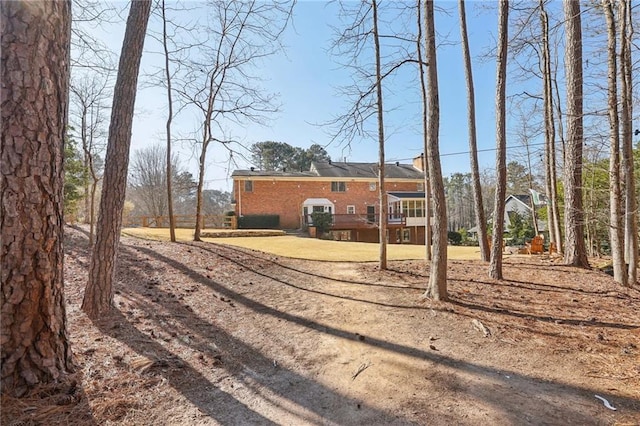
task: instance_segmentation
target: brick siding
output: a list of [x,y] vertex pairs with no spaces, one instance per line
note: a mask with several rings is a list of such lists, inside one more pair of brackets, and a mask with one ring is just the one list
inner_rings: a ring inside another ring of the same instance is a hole
[[[367,214],[367,206],[375,205],[377,215],[379,211],[377,180],[353,180],[349,178],[343,180],[346,184],[346,192],[331,192],[331,180],[326,178],[320,179],[314,178],[294,180],[289,179],[256,177],[252,178],[234,179],[234,198],[236,202],[235,215],[275,214],[280,216],[280,227],[284,229],[296,229],[302,227],[302,203],[309,198],[325,198],[334,203],[335,209],[334,214],[347,214],[347,206],[351,205],[355,206],[355,214]],[[415,191],[420,190],[421,180],[402,181],[389,179],[385,182],[386,192],[401,191]],[[252,180],[254,189],[250,192],[245,192],[244,180]],[[376,190],[370,190],[370,183],[376,183]]]

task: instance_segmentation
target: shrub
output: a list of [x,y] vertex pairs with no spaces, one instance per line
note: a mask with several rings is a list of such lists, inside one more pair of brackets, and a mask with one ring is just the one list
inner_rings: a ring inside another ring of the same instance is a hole
[[313,212],[311,215],[313,226],[315,226],[320,235],[324,234],[330,230],[332,223],[332,215],[327,212]]
[[246,215],[238,217],[238,229],[275,229],[279,228],[279,215]]
[[453,231],[449,231],[447,235],[448,240],[451,245],[460,245],[462,241],[462,235],[458,232]]

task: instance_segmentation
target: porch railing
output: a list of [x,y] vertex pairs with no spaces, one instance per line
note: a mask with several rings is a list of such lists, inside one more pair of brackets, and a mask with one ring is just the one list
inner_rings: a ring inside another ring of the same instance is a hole
[[[377,227],[379,223],[379,214],[332,214],[332,229],[338,229],[356,227]],[[406,225],[406,217],[400,213],[390,213],[387,217],[387,223],[390,225]],[[309,214],[303,217],[303,223],[307,226],[313,226],[312,216]]]

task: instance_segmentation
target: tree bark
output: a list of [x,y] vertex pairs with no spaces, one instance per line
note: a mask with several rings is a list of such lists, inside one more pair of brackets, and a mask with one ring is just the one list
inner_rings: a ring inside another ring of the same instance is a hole
[[468,39],[465,8],[465,4],[464,0],[459,0],[460,26],[464,59],[467,90],[468,127],[469,135],[470,159],[472,178],[472,183],[476,226],[478,231],[481,259],[483,261],[489,261],[490,256],[488,243],[486,219],[483,205],[477,149],[477,138],[475,108],[475,94],[470,51]]
[[625,245],[625,260],[628,265],[628,286],[638,282],[639,245],[638,238],[638,215],[637,208],[638,204],[636,191],[633,155],[632,126],[633,118],[633,93],[632,74],[631,41],[633,32],[631,10],[631,3],[627,0],[621,0],[619,4],[621,51],[621,78],[622,134],[622,167],[624,171],[625,191]]
[[0,145],[0,176],[1,266],[1,371],[2,391],[20,397],[40,383],[62,380],[73,368],[71,351],[67,337],[63,279],[63,160],[65,129],[67,119],[69,78],[71,5],[69,1],[12,1],[1,4],[2,45],[1,50],[2,90],[1,101],[2,141]]
[[139,0],[131,3],[116,81],[105,164],[104,180],[97,225],[96,237],[89,269],[89,280],[85,291],[82,308],[91,318],[96,319],[110,310],[113,297],[113,283],[115,276],[116,264],[126,189],[132,126],[138,76],[151,3],[151,0]]
[[417,32],[416,49],[418,60],[421,90],[422,109],[423,139],[423,152],[421,158],[421,164],[424,175],[425,205],[425,253],[426,259],[429,263],[432,258],[431,233],[431,208],[430,183],[428,171],[425,158],[427,150],[428,142],[427,134],[428,130],[428,106],[427,91],[424,72],[424,66],[422,54],[422,45],[423,41],[422,34],[422,27],[421,0],[417,0]]
[[434,236],[432,256],[428,287],[425,295],[435,300],[448,301],[447,288],[447,219],[446,204],[439,152],[439,97],[435,33],[434,5],[432,1],[425,1],[425,32],[426,60],[428,64],[427,75],[428,101],[428,131],[427,158],[435,218],[434,225]]
[[382,84],[381,67],[381,55],[378,28],[377,0],[372,0],[373,24],[373,35],[375,48],[376,66],[376,94],[377,112],[378,134],[379,164],[379,171],[378,182],[380,210],[379,213],[379,236],[380,242],[379,265],[380,270],[387,270],[387,231],[388,207],[386,190],[385,185],[385,155],[384,132],[383,109]]
[[584,138],[583,133],[583,79],[582,56],[582,36],[580,2],[572,0],[563,0],[565,20],[565,56],[567,135],[566,140],[565,165],[565,263],[576,267],[589,268],[584,237],[584,219],[582,187],[582,167]]
[[545,0],[540,0],[540,9],[542,32],[542,64],[545,134],[545,190],[547,197],[547,221],[550,238],[550,242],[555,244],[558,253],[562,252],[562,239],[560,235],[559,213],[557,195],[557,178],[555,138],[555,125],[553,105],[553,94],[551,68],[551,63],[548,15],[545,9]]
[[175,219],[173,209],[172,175],[171,128],[173,117],[172,80],[170,69],[170,60],[168,48],[167,22],[166,15],[165,1],[162,0],[161,7],[163,30],[163,49],[165,64],[165,75],[167,83],[167,92],[168,112],[166,124],[166,162],[167,196],[170,236],[170,240],[176,243],[175,224]]
[[509,2],[504,0],[499,2],[499,8],[498,12],[499,18],[497,64],[496,93],[496,169],[497,177],[494,204],[493,229],[491,253],[489,269],[489,277],[501,280],[503,276],[502,269],[502,248],[504,228],[504,220],[506,189],[506,81],[508,37],[508,20]]
[[620,145],[617,85],[617,64],[616,31],[612,0],[603,0],[602,4],[607,26],[608,90],[608,109],[610,132],[609,188],[610,192],[610,219],[609,224],[610,244],[613,264],[614,280],[625,286],[627,282],[627,272],[624,262],[624,240],[620,172]]

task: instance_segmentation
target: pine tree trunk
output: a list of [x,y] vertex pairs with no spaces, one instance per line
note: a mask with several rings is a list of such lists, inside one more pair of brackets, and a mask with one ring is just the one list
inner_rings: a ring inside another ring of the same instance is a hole
[[627,282],[627,272],[624,262],[624,240],[620,174],[620,155],[619,148],[620,144],[617,88],[616,33],[614,13],[611,0],[603,0],[602,4],[607,26],[608,45],[607,49],[608,55],[608,107],[610,131],[610,151],[609,174],[610,206],[610,222],[609,226],[610,244],[613,264],[614,280],[625,286]]
[[553,105],[554,107],[551,67],[548,15],[544,8],[545,0],[540,0],[540,5],[542,32],[542,53],[543,85],[544,112],[545,118],[545,178],[547,201],[547,217],[548,229],[550,236],[550,242],[555,244],[558,253],[562,252],[562,239],[560,233],[560,223],[557,195],[557,171],[556,162],[555,133],[556,132]]
[[380,270],[387,270],[387,222],[388,216],[387,207],[387,197],[385,185],[385,157],[384,134],[383,107],[382,88],[381,65],[381,57],[378,31],[377,0],[372,0],[373,22],[373,34],[375,47],[376,65],[377,118],[378,126],[379,171],[378,175],[379,182],[379,201],[380,205],[379,218],[379,238],[380,242],[379,265]]
[[493,229],[491,253],[489,269],[489,277],[496,279],[502,279],[502,247],[504,228],[504,220],[506,189],[506,82],[507,57],[508,21],[509,2],[505,0],[499,2],[499,9],[498,13],[499,19],[497,65],[496,92],[496,167],[497,177],[494,204]]
[[487,235],[487,228],[485,214],[483,205],[477,149],[477,140],[475,106],[475,94],[472,70],[471,58],[468,39],[465,8],[465,4],[464,0],[459,0],[460,25],[466,78],[467,92],[468,123],[472,185],[475,213],[475,219],[478,235],[480,248],[481,260],[485,261],[489,261],[490,257]]
[[71,352],[67,336],[63,284],[63,162],[65,128],[67,117],[69,77],[70,15],[70,1],[12,1],[1,4],[2,45],[1,50],[2,90],[0,162],[2,173],[0,181],[1,259],[1,368],[2,391],[19,397],[40,383],[62,380],[73,368]]
[[115,278],[117,251],[119,243],[126,189],[132,126],[138,76],[147,24],[150,12],[151,0],[139,0],[132,2],[126,28],[115,87],[105,165],[103,189],[101,197],[96,236],[89,271],[89,280],[85,291],[82,308],[91,318],[97,318],[110,310],[113,297],[113,282]]
[[435,35],[434,4],[430,1],[425,1],[425,14],[426,60],[428,64],[427,75],[428,101],[428,133],[427,158],[435,218],[434,225],[434,235],[432,259],[426,296],[435,300],[448,301],[447,288],[447,217],[446,204],[439,152],[439,97]]
[[565,60],[567,119],[567,130],[565,160],[565,255],[564,259],[566,264],[585,268],[589,267],[586,251],[584,233],[584,218],[582,188],[583,132],[583,95],[582,40],[580,2],[572,0],[563,0],[565,19]]
[[637,209],[638,203],[635,182],[632,133],[633,115],[633,98],[631,42],[633,28],[631,24],[631,3],[627,0],[621,0],[619,4],[621,49],[621,79],[622,133],[622,167],[624,171],[625,191],[625,260],[628,265],[628,286],[638,282],[639,245],[638,238],[638,214]]

